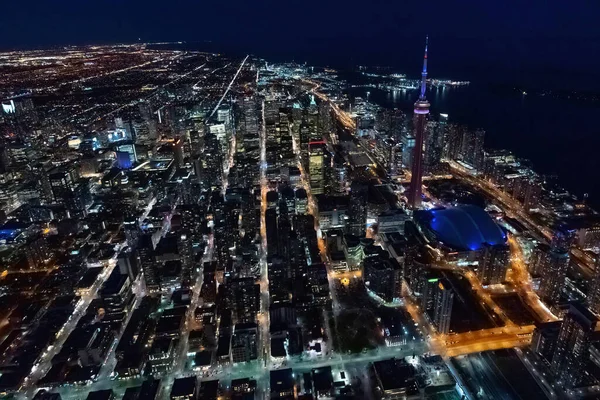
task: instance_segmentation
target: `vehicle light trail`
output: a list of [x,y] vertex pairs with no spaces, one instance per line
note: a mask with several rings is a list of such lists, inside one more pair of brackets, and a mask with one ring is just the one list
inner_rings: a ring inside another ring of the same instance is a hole
[[225,97],[228,93],[234,83],[249,57],[249,55],[247,55],[243,60],[240,65],[240,66],[226,89],[224,93],[213,110],[212,111],[207,119],[207,122],[213,116],[220,106]]

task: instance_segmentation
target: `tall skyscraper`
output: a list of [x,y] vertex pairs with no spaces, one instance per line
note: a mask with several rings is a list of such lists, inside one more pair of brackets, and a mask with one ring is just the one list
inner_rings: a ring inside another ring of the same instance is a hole
[[483,285],[496,284],[501,283],[505,278],[509,257],[509,250],[507,246],[503,245],[486,245],[482,252],[477,271],[477,275]]
[[411,132],[407,131],[402,133],[401,138],[401,164],[407,168],[412,165],[413,158],[415,145],[415,139]]
[[231,308],[233,311],[233,315],[237,323],[255,322],[260,303],[260,286],[256,284],[254,278],[250,277],[251,278],[234,278],[227,282],[227,298]]
[[536,328],[532,336],[531,349],[547,361],[551,363],[556,347],[562,323],[562,321],[553,321],[537,324],[536,323]]
[[151,293],[157,293],[160,289],[160,278],[154,253],[154,245],[152,242],[152,234],[144,234],[139,239],[139,245],[137,249],[138,253],[139,261],[138,265],[140,266],[143,273],[144,281],[147,290]]
[[589,309],[600,316],[600,258],[596,262],[594,274],[593,279],[590,285],[587,297],[587,302]]
[[570,259],[569,252],[570,247],[574,239],[574,231],[567,229],[564,227],[559,227],[554,233],[551,243],[551,250],[543,260],[546,264],[540,269],[542,275],[539,292],[542,299],[548,303],[555,304],[559,301],[565,282]]
[[469,164],[478,170],[482,170],[484,166],[484,147],[485,131],[480,129],[475,131],[466,129],[468,130],[463,130],[463,133],[461,143],[461,148],[459,156],[461,160]]
[[402,277],[402,267],[395,258],[390,258],[387,254],[370,257],[364,260],[364,268],[365,284],[368,289],[383,299],[387,302],[391,302],[400,297]]
[[323,135],[319,126],[319,116],[318,107],[315,101],[314,95],[311,95],[311,100],[309,106],[307,110],[307,117],[309,126],[310,136],[310,141],[319,141],[323,139]]
[[597,332],[600,327],[598,318],[580,303],[576,303],[571,305],[563,321],[558,338],[554,355],[551,364],[552,368],[558,379],[561,386],[573,387],[578,385],[582,380],[583,371],[589,360],[590,343],[597,337]]
[[426,90],[428,38],[426,42],[423,66],[422,75],[420,95],[414,106],[415,120],[415,143],[412,164],[412,172],[410,188],[408,195],[408,205],[414,209],[420,208],[421,203],[423,164],[423,152],[424,138],[427,120],[427,116],[429,112],[430,103],[426,99],[425,94]]
[[324,194],[324,165],[325,143],[324,141],[311,141],[309,144],[309,169],[310,183],[312,194]]
[[450,284],[446,279],[438,281],[437,289],[435,295],[435,303],[433,313],[433,321],[439,333],[446,334],[450,332],[450,326],[454,294]]
[[553,248],[548,255],[546,259],[546,264],[543,269],[539,292],[540,295],[544,301],[555,304],[559,301],[561,293],[565,283],[566,275],[569,263],[569,253],[563,250],[557,248]]
[[439,172],[444,146],[444,140],[446,132],[448,118],[448,114],[440,114],[437,122],[431,121],[427,124],[427,132],[425,140],[424,168],[426,173],[434,173]]
[[352,182],[350,192],[350,202],[349,206],[350,210],[349,215],[349,219],[346,226],[348,232],[360,238],[364,236],[366,232],[367,210],[368,184],[367,182],[361,182],[356,180]]
[[421,296],[421,305],[423,309],[428,315],[438,332],[442,334],[446,334],[450,332],[450,326],[454,296],[454,292],[450,283],[439,271],[430,271],[422,277],[425,279]]

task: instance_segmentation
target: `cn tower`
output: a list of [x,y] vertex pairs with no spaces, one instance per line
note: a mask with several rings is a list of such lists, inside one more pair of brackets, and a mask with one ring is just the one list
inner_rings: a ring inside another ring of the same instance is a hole
[[415,143],[412,160],[411,181],[408,193],[408,205],[413,209],[417,209],[421,206],[423,162],[423,150],[425,131],[430,104],[426,99],[425,95],[426,89],[428,46],[428,36],[426,40],[421,83],[420,94],[418,99],[415,103],[414,107],[415,119],[414,117],[415,131]]

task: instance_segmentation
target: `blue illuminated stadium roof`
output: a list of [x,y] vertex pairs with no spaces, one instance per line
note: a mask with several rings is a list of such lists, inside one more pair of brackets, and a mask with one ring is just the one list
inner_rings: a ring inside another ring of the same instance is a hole
[[462,206],[439,210],[430,210],[431,215],[430,226],[440,241],[449,246],[457,249],[468,250],[478,250],[486,243],[491,245],[506,244],[506,235],[487,213],[484,209],[471,205]]

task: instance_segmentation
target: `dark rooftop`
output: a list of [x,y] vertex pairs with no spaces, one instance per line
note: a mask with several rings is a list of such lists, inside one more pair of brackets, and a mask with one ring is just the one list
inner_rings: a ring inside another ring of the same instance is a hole
[[291,368],[283,369],[270,371],[270,383],[271,391],[278,392],[284,392],[292,389],[294,385],[293,373]]
[[410,384],[410,380],[414,379],[415,375],[415,371],[413,366],[401,360],[393,359],[387,359],[389,360],[378,361],[373,363],[374,370],[383,390],[392,390],[406,387]]
[[312,370],[314,386],[315,390],[319,392],[328,391],[332,389],[333,383],[333,378],[331,368],[332,367],[328,366]]
[[110,389],[105,389],[107,390],[102,390],[90,392],[87,397],[87,400],[110,400],[114,398],[114,394],[112,390]]
[[210,351],[200,351],[195,354],[194,361],[194,365],[197,366],[203,367],[204,366],[209,366],[211,365],[212,357],[212,352]]
[[193,396],[196,392],[197,379],[194,375],[190,377],[175,379],[173,386],[171,390],[171,398],[181,397],[186,396]]

